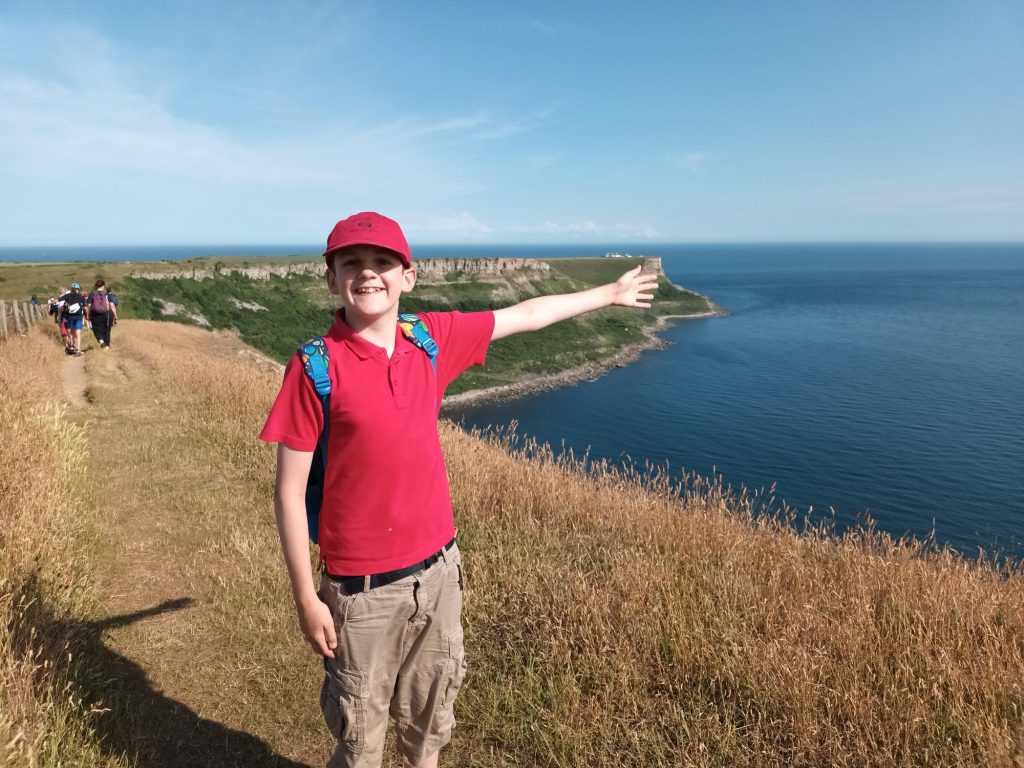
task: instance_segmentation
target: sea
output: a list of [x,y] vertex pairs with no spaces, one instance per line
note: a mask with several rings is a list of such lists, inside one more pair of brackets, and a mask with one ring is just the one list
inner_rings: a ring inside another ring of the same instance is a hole
[[[633,364],[577,385],[508,401],[455,409],[447,415],[471,427],[502,430],[515,421],[518,434],[598,459],[658,467],[677,479],[692,473],[718,477],[728,486],[761,494],[769,514],[786,506],[800,519],[828,520],[840,530],[868,523],[895,536],[911,536],[954,547],[965,554],[1024,559],[1024,244],[651,244],[639,246],[611,243],[599,246],[421,246],[413,250],[416,258],[509,256],[534,258],[602,255],[606,251],[660,256],[670,281],[706,295],[730,312],[727,316],[677,322],[662,333],[670,348],[646,352]],[[316,255],[320,249],[311,245],[0,249],[0,261],[160,261],[207,255]]]
[[679,479],[688,473],[720,477],[725,485],[758,493],[769,511],[788,506],[799,520],[827,521],[840,530],[869,523],[895,536],[912,536],[955,548],[970,557],[1024,558],[1024,244],[773,245],[665,246],[648,250],[661,256],[665,272],[674,283],[707,295],[730,312],[729,316],[678,322],[663,334],[672,347],[643,354],[638,362],[573,387],[458,411],[452,415],[471,427],[494,428],[518,422],[517,432],[564,449],[618,462],[653,463]]

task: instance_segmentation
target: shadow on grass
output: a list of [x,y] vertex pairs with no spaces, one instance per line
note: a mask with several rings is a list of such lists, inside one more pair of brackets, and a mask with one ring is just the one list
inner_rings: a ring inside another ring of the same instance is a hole
[[102,639],[105,632],[170,612],[188,608],[193,602],[189,597],[166,601],[150,608],[97,621],[61,621],[36,614],[33,623],[50,641],[62,638],[74,649],[75,669],[67,670],[74,678],[89,705],[96,711],[94,724],[102,746],[113,755],[124,755],[136,768],[179,768],[205,766],[236,768],[310,768],[304,763],[299,763],[279,755],[257,737],[202,717],[183,704],[154,689],[141,666],[107,647]]

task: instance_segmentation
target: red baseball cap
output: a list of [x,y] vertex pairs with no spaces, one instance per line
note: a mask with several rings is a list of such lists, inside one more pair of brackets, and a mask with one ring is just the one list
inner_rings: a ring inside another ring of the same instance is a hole
[[355,245],[371,245],[381,247],[391,251],[400,257],[405,268],[411,268],[411,251],[399,224],[393,220],[375,212],[360,212],[340,221],[336,224],[329,236],[324,254],[325,259],[334,252],[342,248]]

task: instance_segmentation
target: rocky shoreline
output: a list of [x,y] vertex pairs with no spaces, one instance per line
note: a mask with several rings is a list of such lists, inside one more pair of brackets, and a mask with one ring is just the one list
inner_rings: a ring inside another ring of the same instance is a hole
[[645,329],[645,339],[629,346],[603,360],[589,362],[577,367],[556,373],[531,376],[526,377],[512,383],[446,396],[442,403],[442,410],[513,399],[538,392],[561,388],[594,379],[615,368],[624,367],[638,358],[643,351],[667,348],[672,344],[658,335],[666,326],[677,320],[693,320],[728,315],[729,311],[707,299],[710,311],[685,315],[667,315],[658,317],[656,326]]

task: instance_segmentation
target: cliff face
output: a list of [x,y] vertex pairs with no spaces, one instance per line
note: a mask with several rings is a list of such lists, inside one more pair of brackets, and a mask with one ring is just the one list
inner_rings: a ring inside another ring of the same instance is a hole
[[[514,276],[520,278],[543,278],[550,274],[551,268],[549,264],[541,260],[514,258],[470,258],[466,259],[428,259],[415,261],[418,284],[440,284],[468,279],[486,280]],[[326,266],[322,260],[281,265],[226,266],[219,270],[221,274],[237,273],[250,278],[266,280],[272,275],[281,276],[309,274],[322,275]],[[165,272],[140,272],[130,276],[152,279],[168,279],[179,277],[198,279],[210,279],[215,274],[213,269],[183,269]]]
[[449,282],[458,282],[464,279],[496,279],[513,275],[517,277],[537,278],[549,276],[551,269],[547,262],[533,259],[509,258],[473,258],[471,259],[433,259],[417,261],[417,282],[423,284],[439,284]]
[[661,257],[659,256],[644,256],[644,273],[651,273],[664,274]]

